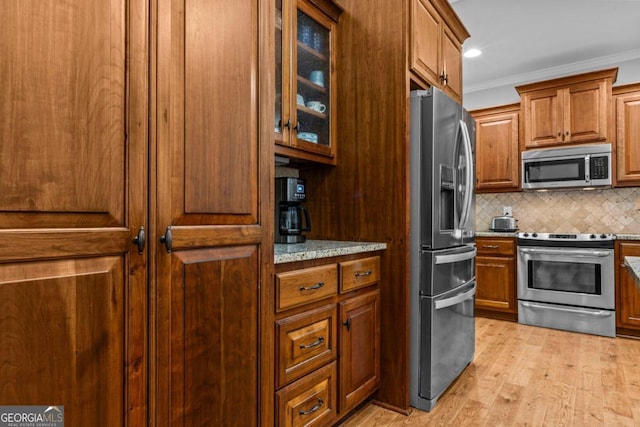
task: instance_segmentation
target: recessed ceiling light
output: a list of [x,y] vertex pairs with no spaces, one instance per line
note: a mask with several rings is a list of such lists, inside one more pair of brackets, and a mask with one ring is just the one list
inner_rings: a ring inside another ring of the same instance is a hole
[[469,58],[473,58],[478,56],[482,54],[481,50],[473,48],[468,50],[464,53],[464,57]]

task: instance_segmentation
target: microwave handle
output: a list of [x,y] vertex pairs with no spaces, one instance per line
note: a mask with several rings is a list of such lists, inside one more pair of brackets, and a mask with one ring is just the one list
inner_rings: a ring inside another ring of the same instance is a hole
[[591,181],[590,176],[590,155],[586,155],[585,158],[585,180],[588,184]]

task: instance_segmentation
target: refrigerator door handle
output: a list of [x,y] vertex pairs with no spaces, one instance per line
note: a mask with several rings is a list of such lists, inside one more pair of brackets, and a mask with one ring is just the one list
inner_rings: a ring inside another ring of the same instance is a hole
[[473,283],[473,287],[469,290],[460,294],[458,294],[452,297],[441,300],[434,301],[434,308],[437,310],[442,309],[459,304],[460,303],[474,297],[476,292],[476,281],[475,277],[464,285]]
[[471,209],[473,186],[473,167],[472,156],[473,156],[468,128],[463,120],[460,120],[459,123],[465,149],[466,173],[465,192],[463,206],[463,210],[460,217],[459,228],[464,229],[466,224],[469,219],[469,214]]
[[475,258],[478,250],[474,247],[471,251],[460,253],[445,255],[436,255],[434,261],[436,265],[442,264],[446,264],[469,260]]

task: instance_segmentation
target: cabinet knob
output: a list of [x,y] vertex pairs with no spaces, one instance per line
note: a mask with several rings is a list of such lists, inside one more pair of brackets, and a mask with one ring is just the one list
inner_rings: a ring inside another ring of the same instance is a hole
[[307,349],[316,347],[324,342],[324,338],[321,336],[319,337],[318,337],[316,341],[310,344],[306,345],[303,344],[299,345],[300,350],[301,349]]
[[366,270],[368,271],[361,272],[357,272],[355,273],[355,277],[369,276],[373,273],[372,270]]
[[322,399],[317,399],[317,404],[307,411],[301,410],[299,410],[299,415],[302,416],[309,415],[315,412],[321,408],[323,404],[324,403]]
[[141,226],[137,234],[133,239],[133,243],[137,246],[139,254],[143,254],[144,249],[145,245],[145,231],[143,226]]
[[284,123],[283,127],[288,128],[289,128],[291,124],[291,120],[289,119],[285,122],[287,123]]
[[160,242],[164,244],[166,249],[167,253],[171,253],[172,247],[172,242],[173,240],[172,235],[171,226],[167,226],[165,233],[165,234],[160,237]]
[[301,291],[306,291],[319,289],[325,286],[325,283],[323,282],[319,282],[315,284],[310,286],[300,286],[299,289]]

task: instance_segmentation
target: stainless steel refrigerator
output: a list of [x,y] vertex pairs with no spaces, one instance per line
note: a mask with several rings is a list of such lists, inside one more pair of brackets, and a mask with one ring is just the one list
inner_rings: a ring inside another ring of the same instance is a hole
[[474,208],[475,204],[475,121],[458,103],[440,90],[433,88],[426,91],[412,91],[410,101],[411,114],[410,125],[410,390],[410,404],[416,408],[429,411],[435,406],[437,400],[473,359],[475,348],[474,298],[476,289],[475,268]]

